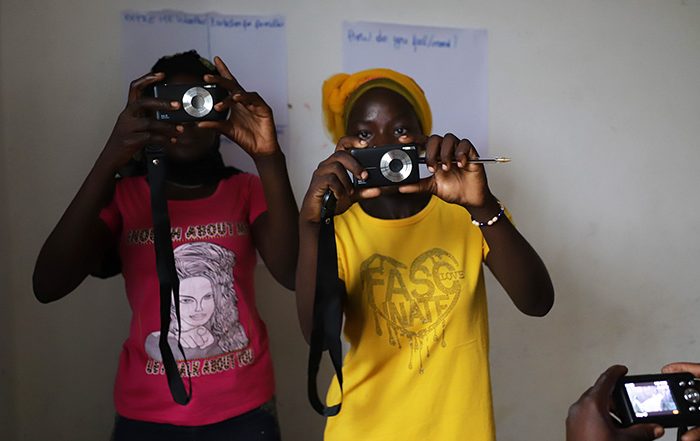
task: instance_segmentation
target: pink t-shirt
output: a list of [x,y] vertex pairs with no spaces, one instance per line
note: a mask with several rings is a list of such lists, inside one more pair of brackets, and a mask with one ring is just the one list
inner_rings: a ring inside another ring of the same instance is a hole
[[[156,271],[149,189],[145,177],[125,178],[118,182],[113,200],[99,215],[118,239],[126,292],[132,312],[130,334],[121,352],[114,392],[116,411],[122,416],[138,420],[188,426],[210,424],[244,413],[268,401],[274,393],[274,381],[266,328],[255,306],[254,275],[256,256],[250,227],[258,216],[267,210],[260,178],[241,172],[221,181],[211,196],[195,200],[168,200],[173,246],[180,286],[181,340],[192,379],[192,399],[185,407],[174,402],[168,386],[158,344],[160,332],[159,303],[159,285]],[[182,374],[186,370],[177,346],[177,322],[172,309],[169,342]]]

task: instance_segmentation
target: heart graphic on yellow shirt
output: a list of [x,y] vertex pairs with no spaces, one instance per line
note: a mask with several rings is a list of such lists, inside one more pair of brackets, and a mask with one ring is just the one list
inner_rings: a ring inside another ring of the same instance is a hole
[[380,318],[387,324],[391,342],[394,344],[392,331],[414,341],[432,331],[435,333],[443,329],[436,329],[440,324],[444,329],[444,321],[459,299],[464,277],[463,265],[458,262],[456,258],[443,249],[435,248],[427,251],[418,256],[409,267],[403,263],[390,257],[376,254],[364,261],[361,266],[361,273],[364,293],[368,296],[368,300],[377,320],[377,332],[380,336],[382,332],[378,319]]

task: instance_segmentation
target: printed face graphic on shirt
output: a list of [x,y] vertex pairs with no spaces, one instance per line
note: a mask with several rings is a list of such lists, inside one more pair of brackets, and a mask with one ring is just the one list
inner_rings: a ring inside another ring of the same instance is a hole
[[402,348],[401,339],[407,339],[411,350],[411,360],[408,366],[412,368],[413,353],[418,352],[421,357],[421,373],[422,371],[422,348],[430,346],[430,339],[437,341],[441,340],[441,345],[445,346],[444,333],[446,319],[460,298],[464,276],[463,265],[453,256],[443,249],[435,248],[425,252],[414,259],[410,266],[388,256],[376,254],[364,261],[361,266],[361,276],[364,292],[374,316],[377,335],[382,336],[385,328],[388,335],[389,344]]
[[[180,280],[179,305],[181,320],[179,329],[174,300],[172,304],[170,329],[168,340],[176,359],[181,360],[186,357],[188,360],[206,358],[243,349],[248,345],[249,340],[239,320],[238,301],[234,288],[233,271],[235,256],[230,250],[210,242],[194,242],[184,244],[174,249],[174,253],[177,273]],[[158,343],[160,331],[151,333],[146,339],[145,344],[146,351],[151,358],[158,361],[162,360]],[[177,346],[178,339],[185,353],[183,355]]]
[[180,312],[182,320],[182,326],[183,330],[189,330],[196,327],[205,325],[211,318],[215,310],[214,294],[211,282],[206,277],[191,277],[181,281],[179,294],[180,300]]

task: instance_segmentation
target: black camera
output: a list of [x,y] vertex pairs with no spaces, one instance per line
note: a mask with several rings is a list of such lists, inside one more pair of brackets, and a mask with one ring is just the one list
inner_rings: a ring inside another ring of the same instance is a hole
[[392,145],[350,150],[350,152],[367,171],[368,175],[367,179],[353,178],[354,185],[358,188],[364,188],[411,184],[419,181],[418,156],[417,145],[406,144],[408,145]]
[[660,424],[664,427],[684,427],[700,425],[700,380],[696,380],[691,373],[674,373],[672,374],[663,374],[628,376],[622,377],[617,384],[613,395],[615,412],[624,427],[635,424],[646,423]]
[[199,83],[201,84],[179,84],[175,85],[165,84],[158,84],[153,87],[153,96],[160,99],[168,101],[178,101],[181,105],[179,109],[171,111],[156,111],[156,120],[172,122],[182,122],[216,120],[225,120],[228,116],[228,109],[223,111],[219,112],[214,109],[214,105],[226,98],[228,94],[227,90],[214,84]]

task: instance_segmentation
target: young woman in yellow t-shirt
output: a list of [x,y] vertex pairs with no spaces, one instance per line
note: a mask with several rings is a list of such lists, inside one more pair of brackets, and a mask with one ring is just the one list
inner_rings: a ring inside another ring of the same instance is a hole
[[[304,335],[309,340],[312,324],[320,214],[323,195],[330,188],[337,199],[335,224],[339,276],[345,283],[345,335],[351,345],[344,364],[344,390],[342,412],[328,420],[325,437],[329,440],[384,439],[494,440],[488,361],[488,329],[482,263],[486,263],[519,310],[528,315],[543,316],[552,308],[554,294],[550,277],[541,259],[510,221],[498,199],[490,192],[483,164],[468,163],[479,156],[471,142],[451,134],[431,135],[431,112],[422,90],[411,78],[387,69],[375,69],[350,75],[339,74],[326,81],[323,94],[326,125],[337,144],[335,152],[321,163],[314,173],[300,212],[300,252],[296,282],[298,314]],[[400,144],[418,144],[423,149],[430,176],[414,184],[357,190],[347,173],[363,179],[368,173],[348,150]],[[330,387],[328,402],[339,401],[337,387]]]

